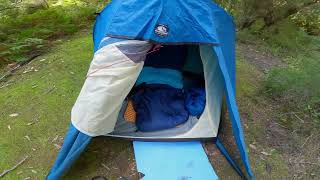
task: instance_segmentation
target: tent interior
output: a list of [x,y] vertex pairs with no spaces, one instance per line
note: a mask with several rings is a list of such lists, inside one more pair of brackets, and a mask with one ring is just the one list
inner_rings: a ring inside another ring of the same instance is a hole
[[[153,131],[149,132],[143,132],[139,131],[134,123],[126,121],[124,117],[128,102],[129,97],[125,98],[119,113],[113,132],[106,134],[108,136],[140,140],[150,140],[181,141],[199,139],[213,139],[217,137],[219,126],[221,113],[223,90],[223,84],[221,72],[217,60],[216,56],[212,50],[212,46],[208,45],[164,45],[158,50],[146,55],[144,63],[144,69],[152,61],[158,61],[159,66],[166,66],[166,63],[174,63],[175,59],[179,58],[183,58],[185,59],[183,67],[181,71],[183,85],[182,89],[195,88],[203,88],[205,91],[205,104],[203,112],[198,116],[191,116],[190,114],[187,121],[173,128]],[[150,72],[146,76],[153,81],[155,80],[157,71]],[[179,54],[179,48],[182,48],[186,50],[186,54]],[[133,92],[136,86],[134,86],[128,96]],[[139,76],[142,76],[143,69]],[[164,118],[163,121],[167,121]]]

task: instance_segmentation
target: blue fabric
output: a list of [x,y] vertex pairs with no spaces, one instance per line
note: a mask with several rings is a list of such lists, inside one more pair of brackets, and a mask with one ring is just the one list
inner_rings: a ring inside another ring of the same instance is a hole
[[138,130],[144,132],[154,131],[172,128],[187,121],[189,116],[188,112],[185,108],[183,91],[181,89],[177,89],[167,85],[158,84],[146,85],[142,84],[138,91],[132,96],[133,103],[137,116],[136,121],[136,125]]
[[71,124],[68,131],[66,136],[65,136],[63,145],[53,166],[46,179],[49,180],[56,180],[61,178],[64,174],[71,166],[84,150],[91,141],[92,137],[89,136],[84,134],[79,131]]
[[236,105],[235,90],[233,85],[232,87],[232,82],[230,78],[225,60],[223,52],[221,48],[222,47],[213,47],[214,52],[216,53],[220,68],[224,79],[224,83],[226,95],[227,105],[232,126],[233,132],[240,155],[246,170],[250,178],[250,179],[254,179],[246,149],[246,145],[244,140],[244,136],[242,127],[238,110],[237,103]]
[[185,89],[184,93],[185,95],[185,105],[190,115],[195,116],[199,116],[203,113],[205,106],[206,102],[206,98],[205,89],[203,88],[192,88],[188,89]]
[[148,66],[156,68],[163,68],[174,69],[180,71],[182,71],[182,69],[186,61],[187,57],[188,50],[187,46],[180,45],[174,46],[176,45],[173,45],[169,46],[165,46],[161,47],[158,51],[153,52],[147,55],[144,65],[148,67]]
[[136,82],[136,85],[139,85],[143,83],[150,84],[164,84],[169,85],[172,87],[181,89],[182,87],[183,89],[183,77],[181,72],[176,70],[163,68],[144,67],[141,72]]
[[[95,42],[99,43],[103,37],[108,36],[120,38],[148,40],[157,42],[168,43],[194,43],[217,44],[217,35],[214,28],[221,24],[216,21],[218,14],[226,14],[225,11],[210,0],[193,1],[189,0],[147,0],[129,0],[125,1],[121,0],[114,0],[98,15],[94,33],[95,37]],[[155,28],[160,24],[168,27],[168,36],[160,36],[155,33]]]

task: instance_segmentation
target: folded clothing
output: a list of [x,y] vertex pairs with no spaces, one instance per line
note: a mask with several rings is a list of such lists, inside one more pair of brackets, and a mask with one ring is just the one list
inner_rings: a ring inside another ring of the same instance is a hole
[[144,83],[139,86],[137,91],[132,97],[134,108],[137,114],[136,119],[136,125],[139,131],[146,132],[161,130],[172,128],[187,121],[189,116],[188,112],[185,107],[184,96],[183,91],[180,89],[174,88],[168,85],[160,84],[146,84]]
[[158,68],[148,67],[144,67],[141,72],[136,82],[136,84],[137,86],[143,83],[150,84],[165,84],[171,86],[175,88],[179,88],[179,89],[183,88],[183,76],[181,72],[177,70],[164,68]]
[[206,102],[206,98],[205,89],[203,88],[192,88],[188,89],[185,89],[184,94],[185,92],[185,105],[190,115],[195,116],[199,116],[203,113],[205,106]]
[[129,98],[126,109],[124,113],[124,117],[125,121],[132,123],[135,123],[136,119],[136,113],[133,106],[133,101],[130,99]]

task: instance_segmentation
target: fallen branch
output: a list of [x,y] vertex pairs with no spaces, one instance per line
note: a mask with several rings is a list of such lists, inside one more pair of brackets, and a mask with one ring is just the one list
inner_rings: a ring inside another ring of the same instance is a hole
[[3,177],[10,172],[13,171],[25,162],[29,157],[30,156],[26,156],[24,159],[19,162],[14,166],[10,169],[6,170],[2,173],[0,174],[0,178]]
[[33,60],[39,56],[41,55],[39,54],[35,54],[37,55],[34,55],[27,60],[25,61],[19,62],[16,67],[15,67],[7,72],[1,77],[0,78],[0,82],[4,80],[6,78],[10,76],[17,70],[21,67],[29,63]]
[[16,70],[20,67],[22,66],[20,65],[18,65],[6,73],[0,78],[0,82],[4,79],[8,77]]

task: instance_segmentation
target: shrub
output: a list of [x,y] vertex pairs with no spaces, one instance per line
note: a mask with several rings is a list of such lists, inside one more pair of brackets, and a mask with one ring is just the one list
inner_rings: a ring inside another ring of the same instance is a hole
[[300,27],[309,34],[314,35],[320,35],[320,4],[318,4],[304,9],[300,11],[296,14],[294,14],[291,18],[295,24],[299,27]]

